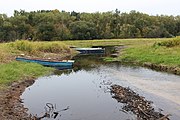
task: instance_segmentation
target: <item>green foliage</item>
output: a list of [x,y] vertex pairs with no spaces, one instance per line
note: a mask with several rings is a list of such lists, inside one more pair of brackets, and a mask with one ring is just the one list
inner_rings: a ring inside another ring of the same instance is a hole
[[77,21],[72,23],[71,23],[69,27],[71,32],[73,35],[72,39],[77,39],[75,40],[79,39],[82,40],[86,39],[86,40],[90,39],[94,39],[96,35],[96,28],[94,23],[92,23],[84,21]]
[[53,24],[48,22],[49,23],[41,23],[38,27],[36,35],[37,39],[44,40],[44,41],[48,41],[52,40],[55,35],[55,29]]
[[160,46],[171,47],[180,46],[180,37],[177,37],[172,40],[168,40],[161,42],[156,43],[152,46]]
[[26,52],[32,54],[39,52],[57,53],[60,53],[70,51],[70,48],[68,46],[61,42],[32,42],[25,40],[18,40],[14,42],[8,43],[9,47],[15,49],[13,50],[18,50],[24,52]]
[[42,66],[38,64],[31,63],[19,62],[12,62],[8,64],[0,64],[0,86],[4,85],[8,85],[13,82],[16,81],[35,78],[40,76],[45,75],[49,73],[54,69],[50,68],[47,68]]
[[33,43],[26,40],[17,40],[17,41],[9,43],[9,46],[15,49],[16,50],[24,51],[27,52],[31,53],[31,52],[35,51],[36,48],[34,47]]
[[45,43],[39,43],[38,48],[37,46],[37,50],[42,52],[57,53],[61,53],[65,52],[70,51],[69,47],[63,43],[59,42],[47,42]]
[[165,15],[157,16],[152,16],[138,12],[132,11],[129,13],[122,13],[117,10],[111,12],[107,12],[99,13],[100,12],[92,13],[79,13],[74,11],[72,12],[67,12],[63,11],[61,12],[57,10],[44,10],[29,12],[22,10],[19,11],[15,10],[14,12],[14,16],[8,18],[5,14],[0,14],[0,41],[4,42],[14,41],[18,39],[26,39],[36,41],[44,40],[45,41],[77,39],[79,40],[90,39],[107,39],[130,38],[163,38],[172,37],[180,35],[180,16],[163,16]]

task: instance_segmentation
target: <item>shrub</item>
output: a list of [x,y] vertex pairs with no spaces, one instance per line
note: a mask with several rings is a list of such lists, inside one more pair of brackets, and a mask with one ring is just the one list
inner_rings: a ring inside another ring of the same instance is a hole
[[14,50],[17,50],[25,52],[32,53],[32,54],[39,51],[41,52],[52,53],[58,53],[66,51],[70,51],[69,47],[64,44],[65,43],[57,42],[32,42],[24,40],[17,40],[17,41],[10,43],[9,44],[10,47],[14,48]]
[[33,42],[30,42],[26,40],[17,40],[17,41],[10,43],[9,42],[10,47],[15,48],[13,49],[18,50],[31,53],[32,52],[33,52],[35,48],[34,47],[32,43]]
[[41,43],[41,45],[38,45],[37,48],[38,51],[52,53],[59,53],[64,51],[68,51],[71,50],[67,47],[69,46],[67,46],[63,43],[57,42],[48,42],[44,43]]
[[180,37],[179,36],[175,38],[174,39],[161,42],[156,43],[152,46],[159,46],[172,47],[179,46],[180,44]]

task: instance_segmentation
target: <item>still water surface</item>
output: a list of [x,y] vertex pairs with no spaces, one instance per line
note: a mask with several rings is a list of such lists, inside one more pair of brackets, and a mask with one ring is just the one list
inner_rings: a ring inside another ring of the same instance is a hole
[[[130,112],[126,112],[122,110],[123,104],[119,103],[113,98],[109,91],[110,85],[114,84],[118,84],[125,87],[129,87],[136,92],[147,99],[154,102],[153,105],[157,111],[161,109],[163,110],[162,113],[167,114],[169,113],[173,115],[169,119],[175,120],[179,120],[180,116],[180,76],[159,72],[154,71],[140,67],[126,66],[117,63],[105,64],[101,63],[99,60],[87,59],[88,57],[83,56],[77,60],[73,70],[57,71],[55,74],[37,79],[33,85],[27,88],[21,97],[23,100],[25,107],[29,108],[29,113],[35,115],[39,117],[44,115],[45,111],[49,110],[45,103],[49,103],[53,104],[54,111],[60,111],[56,118],[58,120],[134,120],[137,118]],[[51,118],[44,118],[44,120],[48,119],[54,119],[54,116],[52,114]]]

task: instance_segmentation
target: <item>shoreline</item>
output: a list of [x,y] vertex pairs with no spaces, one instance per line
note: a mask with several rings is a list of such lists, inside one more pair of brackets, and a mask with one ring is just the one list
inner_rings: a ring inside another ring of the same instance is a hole
[[[34,116],[29,116],[27,113],[28,109],[23,107],[22,101],[20,97],[23,92],[24,92],[27,87],[32,85],[35,81],[35,78],[27,78],[21,81],[15,82],[14,82],[10,85],[5,88],[5,90],[0,90],[0,119],[5,120],[19,120],[19,118],[23,119],[24,120],[34,120],[32,117]],[[180,75],[180,68],[178,67],[169,66],[165,65],[159,65],[147,62],[143,63],[130,61],[125,61],[117,60],[117,61],[122,63],[123,64],[130,64],[144,67],[149,68],[153,70],[157,70],[163,72],[167,72],[172,73],[178,75]],[[123,50],[123,48],[121,48],[118,50],[119,54],[117,57],[119,56],[120,58],[121,54],[121,50]]]
[[34,79],[30,79],[28,80],[23,80],[19,82],[15,82],[11,85],[5,90],[0,92],[0,97],[1,95],[0,102],[0,109],[1,113],[0,115],[0,119],[5,120],[19,120],[20,118],[24,120],[32,120],[30,116],[27,113],[28,109],[24,107],[22,100],[20,97],[27,87],[31,86],[35,81]]
[[[13,82],[6,90],[0,91],[0,97],[1,95],[0,102],[0,112],[3,114],[0,114],[0,119],[7,120],[15,120],[21,118],[25,120],[34,120],[33,116],[28,115],[27,110],[28,112],[28,109],[24,107],[24,106],[20,97],[27,87],[31,86],[35,81],[35,78],[28,78],[25,80],[20,81],[16,82]],[[151,67],[151,64],[146,64],[146,67]]]

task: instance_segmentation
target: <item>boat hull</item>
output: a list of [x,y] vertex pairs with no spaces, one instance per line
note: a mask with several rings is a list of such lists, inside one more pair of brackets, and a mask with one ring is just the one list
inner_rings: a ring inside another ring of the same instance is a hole
[[36,63],[40,64],[44,66],[57,67],[63,67],[67,68],[65,67],[70,68],[68,67],[73,66],[73,61],[68,62],[70,61],[53,61],[39,60],[34,59],[20,58],[16,58],[17,61],[21,61],[26,62]]
[[104,54],[105,53],[105,49],[99,48],[75,48],[75,50],[80,52],[80,54]]

